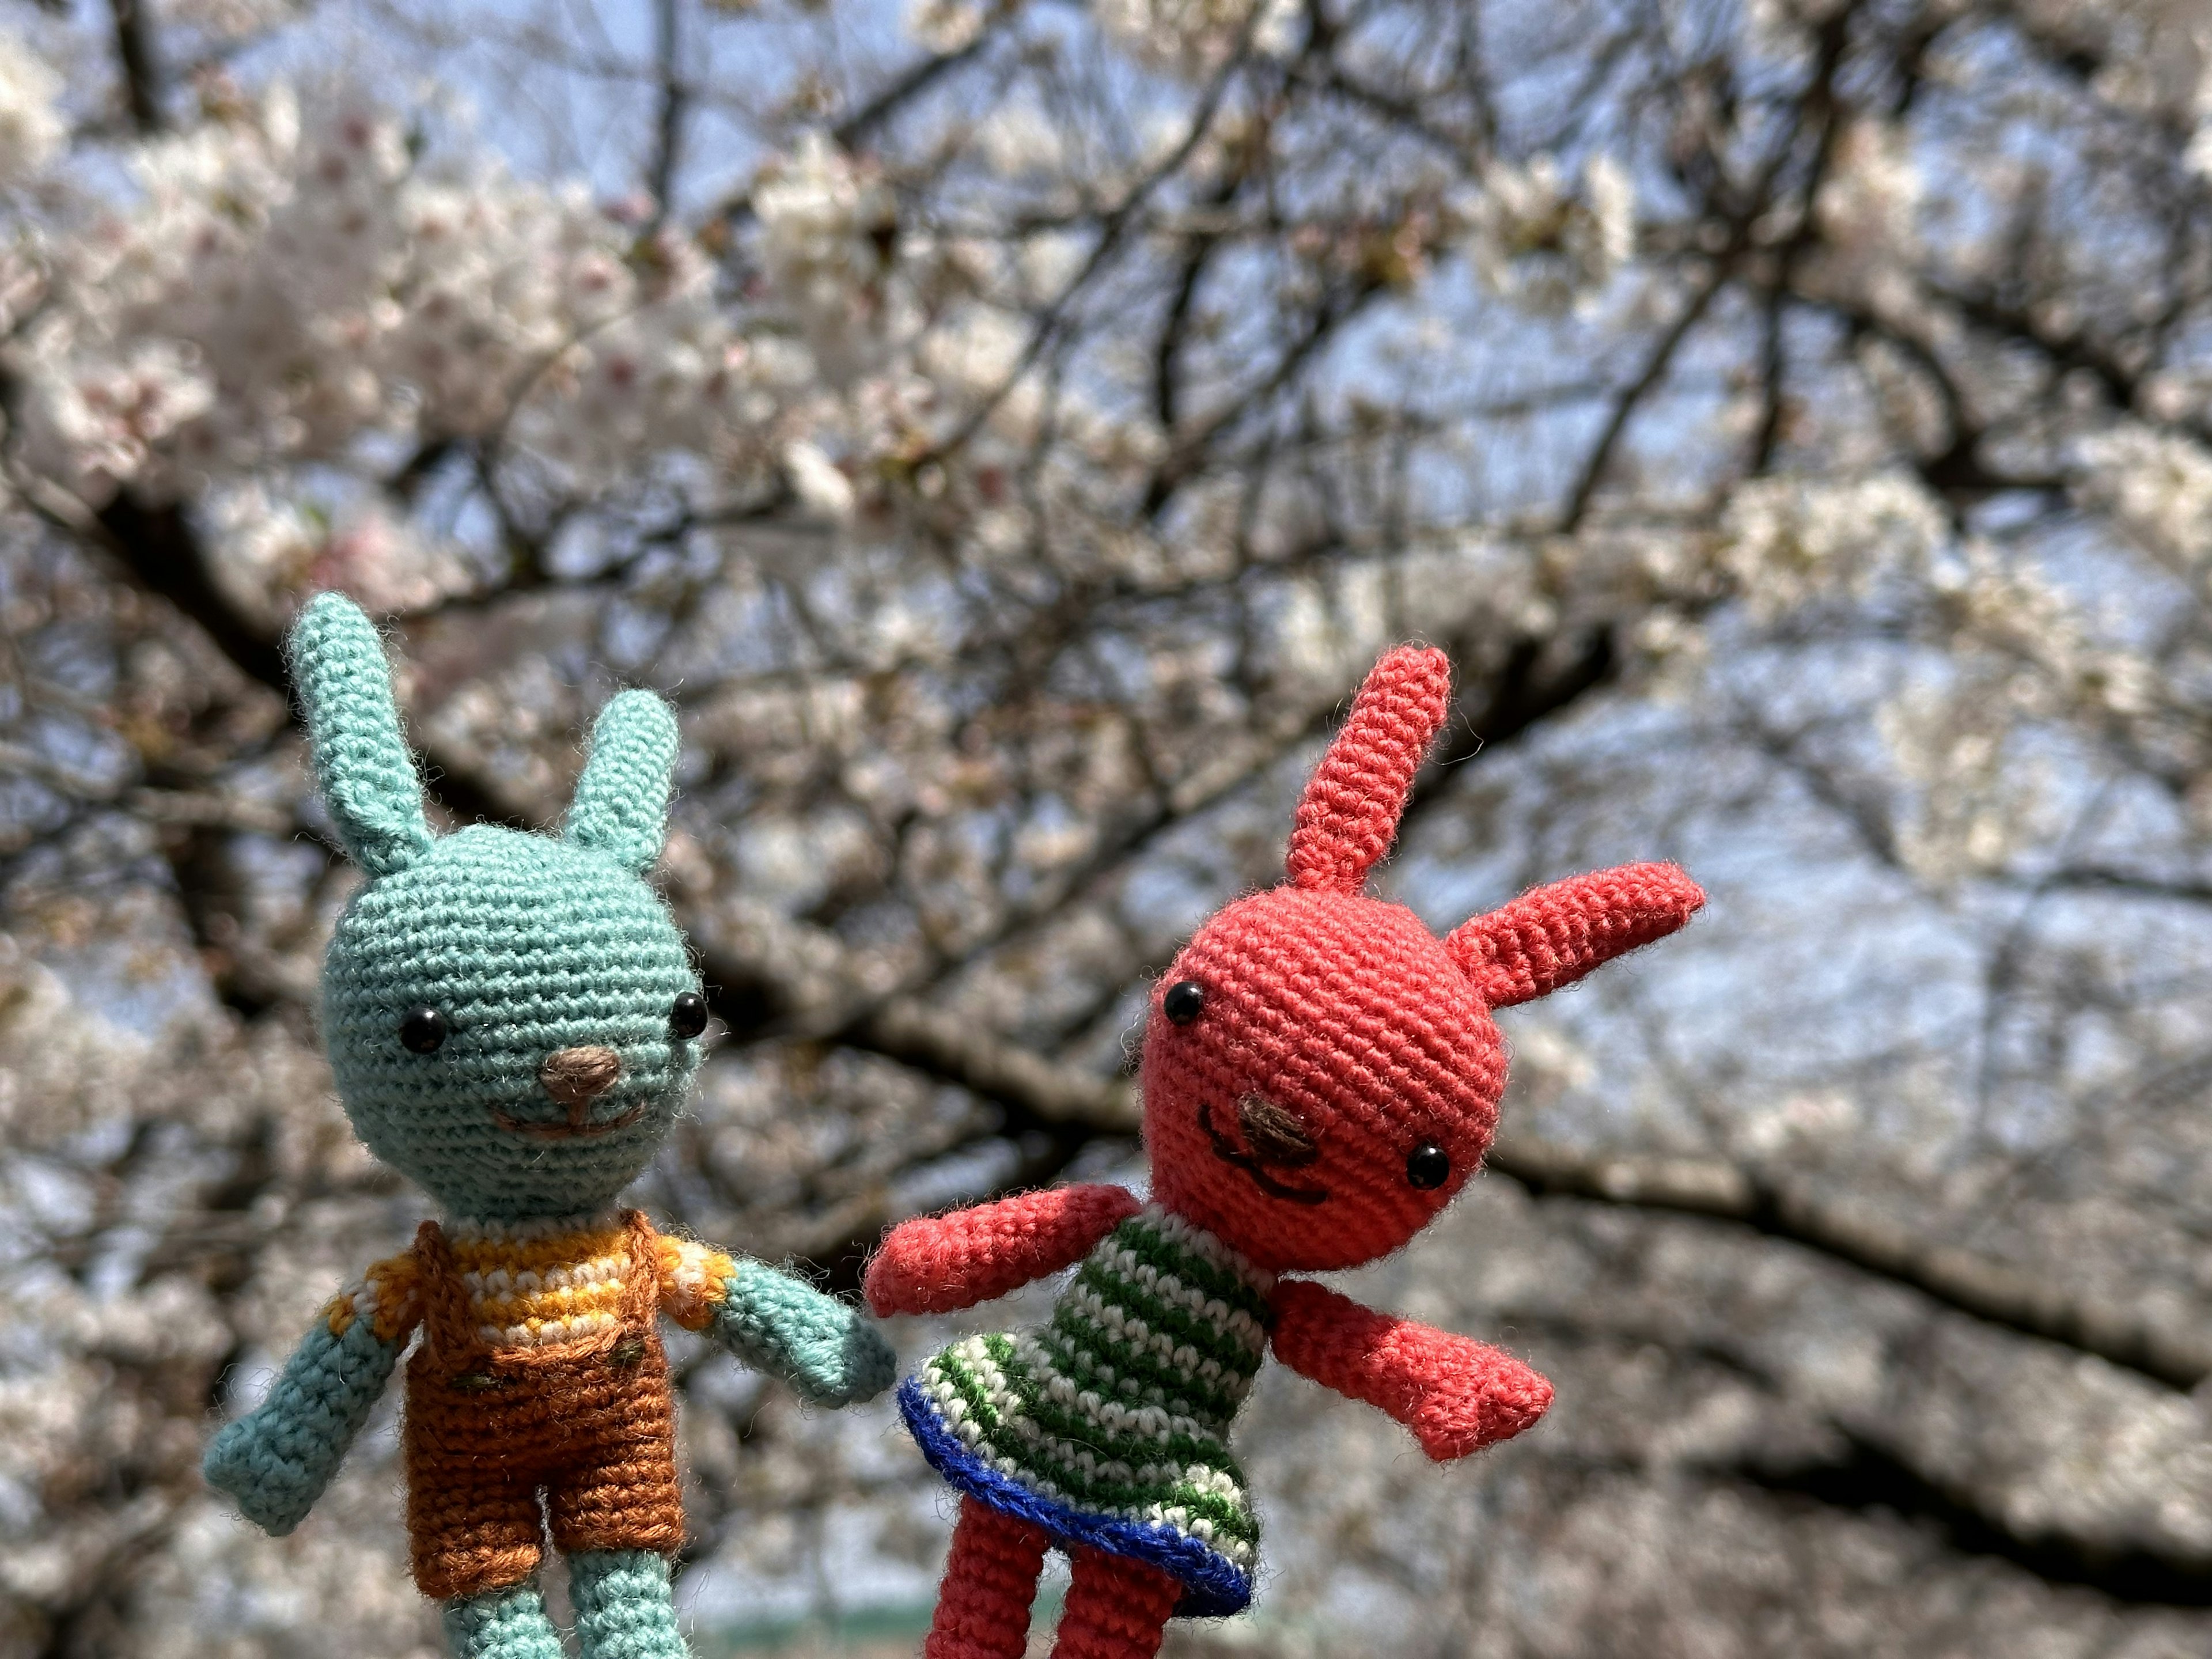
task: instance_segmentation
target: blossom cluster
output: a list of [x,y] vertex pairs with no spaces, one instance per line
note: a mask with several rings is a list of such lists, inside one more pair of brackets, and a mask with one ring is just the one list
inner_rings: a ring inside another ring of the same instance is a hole
[[53,255],[52,301],[15,347],[15,367],[28,391],[22,445],[30,463],[94,501],[125,484],[148,494],[196,494],[210,479],[274,463],[342,457],[365,432],[401,432],[422,441],[509,437],[528,441],[587,483],[632,465],[641,446],[725,451],[773,419],[794,375],[751,349],[713,300],[711,265],[687,237],[641,233],[576,191],[521,183],[492,161],[423,165],[399,116],[334,88],[305,101],[282,86],[184,133],[138,146],[127,197],[93,203]]
[[1897,471],[1836,479],[1778,477],[1753,480],[1735,490],[1724,513],[1721,529],[1722,561],[1753,615],[1770,620],[1820,596],[1863,594],[1883,569],[1924,569],[1932,553],[1945,544],[1950,532],[1941,507],[1914,480]]
[[1456,204],[1467,253],[1490,290],[1534,310],[1557,311],[1597,294],[1634,252],[1636,203],[1634,185],[1626,170],[1612,156],[1599,153],[1584,167],[1579,191],[1574,189],[1553,155],[1539,155],[1524,164],[1495,161],[1483,173],[1480,182]]
[[[850,513],[853,492],[838,469],[848,410],[885,404],[884,388],[860,383],[890,366],[878,347],[896,310],[889,283],[898,236],[895,204],[867,169],[816,134],[763,167],[753,198],[752,282],[737,283],[697,235],[569,186],[527,182],[466,143],[433,147],[414,118],[332,83],[300,93],[281,82],[250,99],[225,86],[198,125],[131,145],[124,179],[46,179],[64,209],[29,268],[7,270],[9,309],[25,320],[4,350],[20,392],[12,447],[16,465],[98,507],[116,492],[203,504],[233,566],[324,578],[340,572],[371,601],[422,603],[454,586],[394,527],[285,500],[275,476],[326,464],[375,471],[377,456],[472,445],[488,475],[522,455],[568,500],[584,500],[632,483],[664,456],[695,456],[694,489],[740,489],[783,471],[800,500],[835,518]],[[0,35],[0,185],[51,169],[63,134],[53,105],[60,82],[34,54]],[[323,542],[302,541],[317,514],[331,522]]]
[[0,31],[0,190],[17,186],[42,172],[67,137],[67,127],[58,106],[64,85],[61,77],[20,38]]
[[2081,468],[2075,491],[2082,501],[2107,513],[2126,534],[2179,573],[2193,578],[2200,592],[2212,593],[2212,453],[2186,436],[2129,425],[2087,437],[2078,445]]
[[1279,56],[1294,43],[1303,9],[1293,0],[1097,0],[1094,13],[1107,38],[1141,62],[1170,72],[1198,75],[1216,68],[1243,42],[1251,52]]

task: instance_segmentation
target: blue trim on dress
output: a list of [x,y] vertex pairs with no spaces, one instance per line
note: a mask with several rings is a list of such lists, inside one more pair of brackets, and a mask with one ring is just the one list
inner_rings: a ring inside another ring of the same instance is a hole
[[1219,1553],[1197,1538],[1162,1524],[1097,1516],[1043,1498],[1018,1481],[988,1466],[945,1425],[921,1389],[919,1377],[908,1377],[897,1395],[902,1415],[927,1461],[955,1487],[993,1508],[1042,1527],[1062,1548],[1094,1547],[1159,1567],[1185,1586],[1176,1617],[1223,1617],[1242,1612],[1252,1598],[1252,1579]]

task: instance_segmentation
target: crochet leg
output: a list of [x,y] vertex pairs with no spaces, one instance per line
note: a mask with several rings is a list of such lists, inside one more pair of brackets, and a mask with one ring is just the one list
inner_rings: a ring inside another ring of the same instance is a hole
[[1073,1580],[1053,1651],[1053,1659],[1152,1659],[1160,1647],[1166,1623],[1181,1596],[1181,1586],[1171,1576],[1149,1565],[1088,1549],[1074,1556]]
[[924,1659],[1018,1659],[1026,1648],[1030,1611],[1048,1540],[1042,1528],[968,1498],[963,1498],[931,1632],[924,1647]]
[[658,1553],[647,1550],[582,1551],[570,1556],[571,1594],[576,1613],[580,1648],[584,1659],[688,1659],[689,1650],[677,1628],[668,1559]]
[[547,1616],[535,1578],[514,1585],[449,1600],[443,1607],[443,1627],[454,1659],[564,1659],[560,1638]]

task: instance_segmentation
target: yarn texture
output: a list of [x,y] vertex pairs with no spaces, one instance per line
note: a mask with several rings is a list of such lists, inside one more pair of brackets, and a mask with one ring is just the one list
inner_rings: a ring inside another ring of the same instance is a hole
[[[404,1440],[414,1577],[423,1593],[441,1598],[472,1595],[526,1580],[541,1558],[541,1500],[555,1544],[563,1551],[675,1551],[684,1535],[676,1463],[672,1398],[657,1328],[659,1241],[644,1216],[631,1212],[620,1229],[628,1237],[614,1276],[585,1275],[566,1267],[465,1272],[436,1222],[422,1223],[414,1250],[429,1334],[408,1364]],[[558,1304],[564,1291],[582,1291],[589,1305],[572,1316],[524,1324],[521,1341],[485,1310],[485,1290],[550,1277],[569,1282],[534,1294]],[[588,1230],[577,1236],[581,1249],[604,1249],[602,1237]],[[525,1243],[559,1245],[559,1236]]]
[[1705,896],[1674,866],[1636,865],[1541,887],[1438,939],[1409,909],[1366,895],[1365,877],[1390,846],[1409,791],[1449,708],[1449,661],[1440,651],[1406,646],[1378,661],[1301,798],[1286,856],[1286,884],[1231,903],[1200,927],[1153,988],[1140,1064],[1153,1203],[1090,1187],[1030,1195],[896,1228],[868,1268],[866,1293],[877,1313],[951,1311],[1082,1261],[1043,1332],[973,1338],[940,1352],[900,1389],[901,1409],[924,1455],[963,1496],[928,1659],[1012,1659],[1022,1651],[1037,1569],[1048,1545],[1068,1551],[1074,1575],[1054,1651],[1062,1659],[1150,1659],[1169,1616],[1232,1613],[1249,1601],[1260,1530],[1227,1437],[1267,1347],[1293,1369],[1406,1425],[1431,1458],[1456,1459],[1528,1429],[1550,1404],[1550,1383],[1502,1350],[1373,1310],[1292,1273],[1357,1267],[1401,1248],[1437,1216],[1478,1170],[1495,1131],[1508,1057],[1490,1011],[1544,994],[1686,923]]
[[688,1650],[677,1628],[670,1595],[670,1566],[665,1556],[647,1550],[581,1553],[571,1560],[570,1591],[576,1614],[580,1647],[590,1659],[684,1659]]
[[203,1462],[209,1483],[234,1494],[247,1518],[269,1534],[283,1537],[295,1529],[323,1492],[386,1386],[404,1346],[404,1338],[380,1336],[372,1322],[363,1322],[337,1331],[325,1324],[310,1328],[255,1415],[230,1423],[215,1437]]
[[896,1230],[869,1265],[866,1291],[872,1301],[915,1313],[947,1313],[997,1297],[1081,1261],[1102,1237],[1143,1207],[1127,1190],[1112,1185],[1085,1184],[1019,1194],[943,1218],[925,1229]]
[[320,791],[341,844],[369,878],[336,925],[323,975],[322,1027],[342,1102],[364,1144],[438,1200],[447,1219],[424,1223],[410,1251],[374,1264],[326,1306],[258,1408],[217,1432],[202,1467],[252,1522],[275,1534],[296,1528],[327,1484],[410,1342],[403,1428],[414,1573],[423,1592],[444,1601],[447,1635],[462,1659],[538,1659],[561,1652],[533,1583],[546,1537],[570,1557],[586,1659],[668,1659],[684,1651],[672,1614],[667,1561],[684,1540],[672,1394],[657,1325],[665,1316],[786,1378],[806,1398],[832,1406],[874,1396],[893,1380],[895,1358],[866,1315],[789,1276],[701,1243],[666,1236],[613,1200],[647,1164],[683,1105],[700,1060],[697,978],[676,922],[643,876],[659,857],[678,739],[673,714],[652,694],[625,691],[607,702],[558,838],[484,826],[432,836],[375,629],[349,599],[325,593],[305,608],[288,641]]
[[541,1594],[533,1582],[448,1605],[442,1621],[448,1644],[459,1659],[566,1659],[560,1638],[546,1613]]
[[1196,1615],[1234,1613],[1249,1601],[1258,1531],[1243,1477],[1227,1446],[1228,1430],[1264,1358],[1271,1275],[1253,1268],[1218,1241],[1156,1206],[1123,1221],[1088,1256],[1041,1334],[971,1337],[942,1351],[900,1390],[901,1411],[928,1461],[959,1490],[1036,1525],[1063,1547],[1091,1547],[1159,1567],[1182,1582],[1183,1611]]
[[925,1659],[1020,1659],[1026,1650],[1031,1606],[1051,1537],[1043,1528],[978,1499],[968,1498],[962,1503],[932,1632],[925,1644]]

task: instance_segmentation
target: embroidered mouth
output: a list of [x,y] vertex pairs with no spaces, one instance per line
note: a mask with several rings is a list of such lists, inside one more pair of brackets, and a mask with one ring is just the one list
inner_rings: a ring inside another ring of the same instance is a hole
[[1239,1103],[1238,1117],[1255,1148],[1267,1152],[1266,1158],[1237,1145],[1214,1121],[1210,1102],[1201,1101],[1197,1116],[1217,1158],[1244,1172],[1264,1194],[1291,1202],[1316,1206],[1327,1200],[1331,1194],[1326,1188],[1298,1186],[1278,1178],[1267,1165],[1301,1167],[1317,1160],[1320,1152],[1295,1125],[1295,1118],[1263,1097],[1250,1095]]
[[567,1046],[548,1055],[538,1071],[538,1081],[552,1100],[564,1109],[565,1120],[558,1122],[517,1119],[494,1107],[492,1115],[498,1126],[507,1132],[548,1141],[596,1137],[616,1131],[636,1120],[647,1103],[643,1101],[613,1119],[595,1122],[589,1118],[591,1108],[622,1076],[623,1064],[616,1050],[603,1045]]
[[638,1119],[645,1109],[647,1103],[642,1101],[615,1118],[598,1122],[575,1118],[562,1122],[537,1121],[518,1119],[496,1108],[492,1109],[492,1119],[501,1130],[545,1141],[593,1138],[625,1127]]

